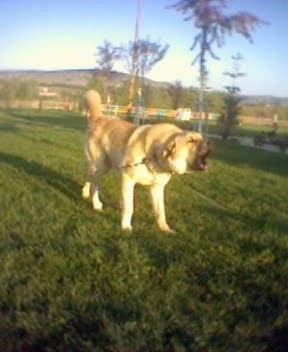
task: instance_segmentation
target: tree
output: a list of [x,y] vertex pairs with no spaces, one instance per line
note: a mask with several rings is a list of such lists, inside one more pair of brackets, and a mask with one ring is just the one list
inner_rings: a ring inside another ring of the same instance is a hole
[[167,52],[169,47],[169,45],[167,44],[163,46],[159,43],[150,41],[149,37],[145,38],[147,39],[143,39],[138,42],[138,65],[137,70],[140,75],[141,79],[143,80],[146,75],[151,71],[154,65],[163,59]]
[[29,80],[25,80],[23,81],[19,81],[18,83],[17,92],[16,94],[18,99],[27,100],[31,100],[37,98],[38,94],[37,84],[35,81]]
[[102,96],[104,93],[104,87],[103,80],[99,77],[95,75],[94,75],[89,81],[87,85],[87,89],[92,89],[97,90]]
[[174,110],[177,110],[180,106],[184,93],[182,82],[178,80],[176,80],[174,84],[170,84],[168,88],[168,93],[172,101],[173,106],[172,104]]
[[38,94],[38,92],[37,83],[31,80],[27,80],[11,79],[12,80],[7,80],[2,82],[2,86],[0,90],[0,99],[3,99],[6,103],[6,107],[10,107],[13,101],[17,99],[22,100],[31,100],[37,98]]
[[234,56],[232,56],[233,65],[231,71],[225,71],[223,74],[228,76],[231,77],[232,81],[230,86],[225,86],[225,87],[229,92],[234,91],[240,91],[240,89],[237,85],[236,87],[236,79],[237,79],[246,75],[240,71],[240,60],[244,59],[240,53],[238,53]]
[[[184,21],[194,21],[194,25],[198,31],[197,35],[194,37],[194,41],[191,47],[192,51],[198,47],[199,47],[199,51],[193,60],[192,64],[199,62],[200,79],[198,111],[202,116],[204,98],[205,82],[208,76],[208,73],[206,65],[207,55],[208,54],[214,59],[219,59],[212,48],[215,43],[219,48],[225,44],[225,35],[229,34],[230,35],[234,32],[238,33],[243,36],[252,43],[251,32],[256,25],[264,24],[265,22],[249,12],[241,12],[227,16],[224,12],[227,6],[227,0],[180,0],[174,4],[167,7],[185,14]],[[202,132],[202,127],[201,120],[199,120],[199,132]]]
[[122,52],[121,47],[114,46],[110,41],[104,40],[103,44],[98,46],[97,45],[97,50],[96,54],[98,67],[103,73],[105,76],[109,77],[111,73],[116,62],[121,59],[121,54]]
[[[146,39],[140,39],[136,41],[129,41],[128,45],[122,47],[123,57],[128,72],[137,79],[140,78],[141,80],[141,85],[143,84],[144,78],[151,70],[155,64],[162,60],[167,52],[169,45],[163,45],[158,42],[152,42],[148,36]],[[132,100],[134,93],[134,87],[129,87],[130,91],[130,100]]]
[[17,98],[17,89],[18,85],[17,80],[14,79],[10,80],[4,81],[0,91],[0,99],[2,99],[5,101],[7,109],[8,108],[10,108],[12,101]]
[[243,58],[238,52],[236,56],[232,56],[233,64],[232,70],[224,72],[223,74],[228,76],[232,78],[231,85],[225,86],[227,93],[224,99],[224,108],[222,113],[219,118],[220,132],[223,140],[226,140],[229,136],[233,127],[239,123],[238,118],[240,112],[239,101],[240,103],[240,98],[238,94],[241,90],[236,84],[236,79],[245,75],[244,73],[240,72],[240,62]]
[[228,92],[224,97],[224,107],[223,112],[220,116],[218,120],[220,128],[220,133],[222,137],[223,140],[226,140],[229,136],[233,127],[239,124],[238,117],[240,112],[240,108],[239,105],[240,99],[238,95],[237,95],[234,90],[233,92]]
[[96,61],[99,69],[103,75],[103,86],[100,87],[103,91],[102,95],[108,95],[106,100],[110,99],[113,89],[113,85],[111,85],[112,73],[115,63],[121,59],[122,52],[122,48],[119,46],[114,46],[109,40],[104,40],[102,45],[97,46],[96,57]]

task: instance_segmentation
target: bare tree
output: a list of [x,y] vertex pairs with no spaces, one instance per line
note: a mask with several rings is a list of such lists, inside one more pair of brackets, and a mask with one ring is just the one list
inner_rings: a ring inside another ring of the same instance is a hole
[[[200,79],[199,100],[199,104],[198,109],[201,117],[203,110],[203,106],[205,85],[205,81],[207,81],[208,73],[206,66],[207,53],[214,59],[219,59],[211,47],[216,44],[219,48],[225,44],[225,35],[230,35],[234,32],[238,33],[243,36],[252,43],[251,33],[255,28],[256,26],[266,23],[254,15],[245,11],[230,15],[226,15],[224,11],[227,7],[227,0],[181,0],[167,7],[184,14],[184,21],[193,21],[198,32],[191,47],[192,51],[198,47],[199,47],[199,51],[193,60],[192,64],[199,62]],[[198,128],[201,133],[202,131],[202,126],[200,119]]]
[[[99,69],[102,73],[103,77],[103,81],[101,84],[101,88],[102,94],[107,95],[107,102],[111,100],[111,93],[113,96],[113,85],[112,81],[113,77],[112,73],[115,63],[121,59],[122,52],[122,48],[118,46],[115,46],[109,41],[105,39],[102,45],[97,46],[97,50],[95,55],[97,64]],[[93,77],[90,86],[97,86],[99,82],[99,77]]]
[[121,59],[121,55],[122,51],[120,47],[115,46],[109,41],[105,40],[102,45],[97,46],[96,59],[99,69],[103,72],[105,76],[109,76],[111,73],[116,62]]
[[127,71],[136,77],[136,79],[140,77],[141,79],[141,85],[142,85],[144,77],[149,73],[155,64],[162,60],[167,52],[169,45],[163,45],[158,42],[152,42],[148,36],[146,39],[140,39],[136,41],[129,41],[128,45],[122,47],[123,52],[123,56],[126,65]]
[[139,41],[138,56],[139,61],[138,62],[138,69],[140,73],[141,78],[143,79],[152,69],[154,65],[163,59],[167,52],[169,47],[169,45],[167,44],[163,46],[159,43],[150,41],[149,37],[146,38]]

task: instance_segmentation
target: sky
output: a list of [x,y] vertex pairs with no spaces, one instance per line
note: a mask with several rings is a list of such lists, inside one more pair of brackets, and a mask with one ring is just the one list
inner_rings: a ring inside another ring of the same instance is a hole
[[[36,69],[47,70],[96,68],[96,48],[108,39],[113,45],[126,44],[134,38],[136,16],[138,0],[0,0],[0,70]],[[241,89],[241,93],[247,95],[271,95],[281,97],[288,97],[288,42],[287,38],[288,0],[227,0],[226,14],[230,14],[242,11],[248,11],[269,22],[269,25],[258,26],[252,33],[253,45],[237,33],[226,37],[225,45],[214,50],[221,60],[208,59],[207,64],[209,75],[208,85],[211,89],[224,90],[224,86],[231,83],[228,76],[222,74],[226,71],[231,71],[232,65],[231,56],[241,53],[242,57],[240,71],[246,75],[238,79],[237,84]],[[185,22],[182,14],[172,9],[167,9],[168,5],[174,4],[178,0],[142,0],[141,19],[139,29],[139,38],[149,37],[151,41],[159,42],[163,45],[169,44],[169,49],[163,60],[155,65],[146,77],[158,81],[174,82],[179,79],[184,86],[199,86],[199,70],[197,65],[190,65],[197,52],[190,49],[197,32],[192,22]],[[124,71],[122,66],[114,67]]]

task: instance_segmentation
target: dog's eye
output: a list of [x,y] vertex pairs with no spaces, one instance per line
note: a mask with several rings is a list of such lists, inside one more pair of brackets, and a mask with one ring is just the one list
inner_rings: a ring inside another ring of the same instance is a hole
[[194,138],[196,137],[189,137],[188,142],[187,140],[187,144],[195,145],[201,140]]
[[187,142],[188,143],[194,143],[197,141],[192,137],[190,137]]
[[190,132],[189,134],[188,132],[186,139],[187,137],[187,143],[191,143],[192,144],[197,143],[203,140],[203,138],[201,134],[197,132]]

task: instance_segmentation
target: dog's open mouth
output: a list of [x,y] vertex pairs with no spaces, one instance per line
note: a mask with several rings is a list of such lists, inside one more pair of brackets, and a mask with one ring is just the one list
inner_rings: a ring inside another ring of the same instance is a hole
[[196,164],[197,169],[201,171],[204,171],[208,169],[209,165],[207,161],[207,157],[208,157],[212,149],[212,143],[209,141],[204,141],[200,146],[200,148]]
[[198,161],[197,166],[198,170],[203,171],[207,170],[209,166],[207,160],[206,162],[205,158],[200,158]]

